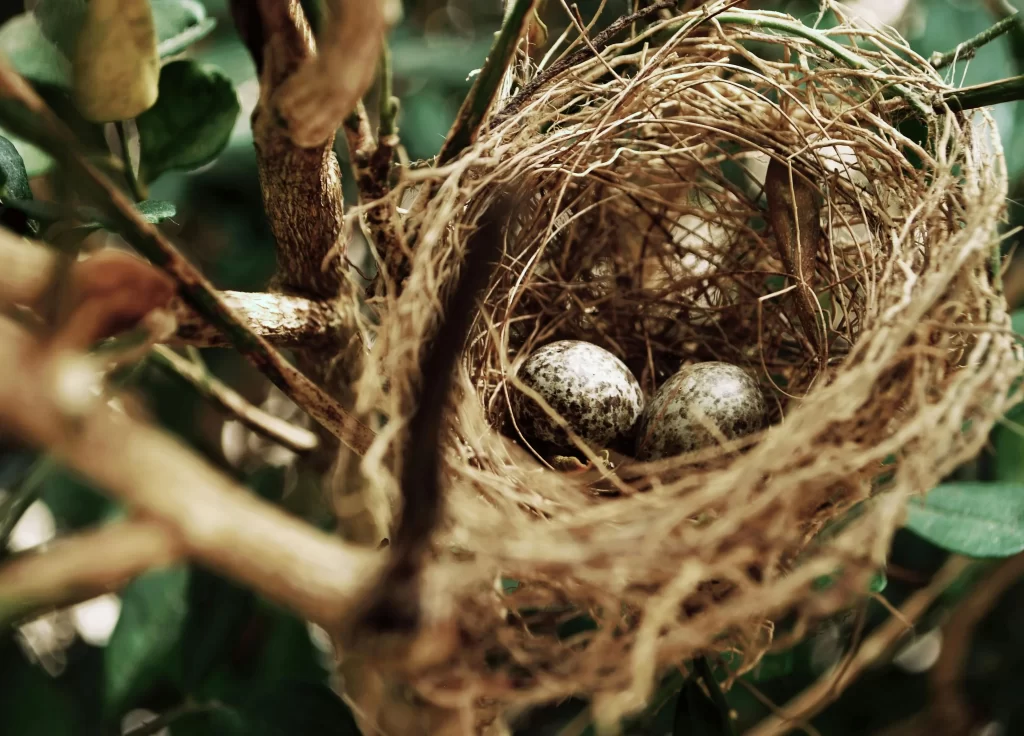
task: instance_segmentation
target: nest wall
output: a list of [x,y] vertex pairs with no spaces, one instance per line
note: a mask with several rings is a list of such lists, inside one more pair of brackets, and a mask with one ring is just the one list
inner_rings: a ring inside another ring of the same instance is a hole
[[[446,168],[422,170],[405,180],[405,233],[416,248],[404,290],[381,297],[372,367],[359,382],[360,407],[390,417],[362,470],[394,499],[403,425],[422,346],[429,340],[475,224],[499,191],[510,188],[528,195],[512,227],[463,356],[445,453],[446,518],[428,574],[435,608],[457,618],[463,643],[455,659],[416,675],[416,686],[429,699],[453,705],[487,697],[511,705],[582,693],[592,694],[598,714],[609,719],[642,706],[662,669],[700,653],[730,653],[735,673],[750,669],[769,646],[799,637],[810,623],[864,596],[870,575],[882,565],[908,496],[925,491],[980,447],[994,419],[1004,410],[1019,360],[992,265],[1007,188],[1002,156],[991,118],[939,109],[922,119],[913,107],[930,106],[948,86],[892,33],[843,25],[824,36],[792,34],[793,19],[771,13],[696,11],[649,28],[554,76],[525,71],[543,82],[505,105],[472,148]],[[626,362],[648,396],[681,365],[723,359],[754,374],[770,403],[770,426],[760,434],[691,455],[647,464],[582,446],[574,458],[544,456],[517,434],[508,409],[518,367],[534,347],[564,338],[594,341]],[[766,199],[765,169],[772,160],[785,164],[786,188],[812,182],[822,234],[811,277],[822,340],[795,316],[798,291],[782,260]],[[816,580],[834,574],[830,588],[811,594]]]

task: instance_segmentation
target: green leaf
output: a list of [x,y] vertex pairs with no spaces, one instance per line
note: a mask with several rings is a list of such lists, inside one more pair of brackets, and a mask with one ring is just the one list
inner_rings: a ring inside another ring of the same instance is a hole
[[[101,212],[91,207],[70,207],[53,202],[38,200],[10,200],[5,205],[41,222],[48,224],[69,220],[79,220],[83,223],[72,228],[78,235],[83,236],[101,228],[114,229],[113,225],[106,222]],[[148,223],[157,224],[172,217],[177,213],[174,203],[158,200],[146,200],[135,205],[136,209]]]
[[965,482],[940,485],[921,498],[912,499],[908,506],[906,527],[925,539],[949,551],[973,557],[1006,557],[1024,550],[1024,485],[1000,482]]
[[673,736],[728,736],[730,731],[724,729],[721,714],[713,701],[699,686],[697,678],[691,678],[682,689],[677,700],[673,726]]
[[4,736],[77,736],[84,727],[77,703],[63,691],[56,681],[38,666],[27,662],[13,642],[0,642],[0,670],[3,674],[3,685],[0,689],[0,720]]
[[87,10],[87,0],[37,0],[32,10],[43,35],[67,58],[72,58],[78,32],[84,23]]
[[117,513],[118,507],[105,496],[96,490],[83,478],[63,468],[58,468],[46,476],[42,484],[41,497],[53,514],[61,528],[73,530],[96,525],[110,518]]
[[200,65],[190,59],[168,63],[161,71],[158,102],[136,119],[141,149],[140,177],[151,182],[167,170],[193,170],[213,161],[226,146],[240,111],[238,99],[230,80],[214,68]]
[[0,210],[0,224],[17,233],[24,235],[34,232],[37,226],[26,214],[6,205],[12,199],[31,200],[33,196],[24,162],[15,145],[6,138],[0,136],[0,201],[4,202]]
[[47,39],[35,17],[29,13],[23,13],[13,17],[0,27],[0,49],[17,71],[31,81],[69,87],[71,78],[71,66],[69,61],[51,41]]
[[143,216],[146,221],[154,224],[162,222],[175,216],[177,212],[175,205],[171,202],[159,200],[146,200],[135,205],[136,210]]
[[184,51],[187,47],[208,35],[216,25],[216,20],[208,17],[205,6],[195,0],[150,0],[158,41],[158,51],[161,57],[171,56]]
[[196,569],[191,572],[188,588],[188,607],[182,640],[183,659],[182,664],[182,683],[191,692],[197,690],[205,679],[228,654],[236,644],[243,628],[251,615],[255,597],[252,592],[208,571]]
[[182,566],[149,573],[132,582],[123,592],[121,614],[105,652],[105,710],[109,717],[119,716],[129,708],[154,685],[169,679],[177,679],[182,635],[187,617],[187,591],[189,580],[189,568]]
[[316,734],[320,736],[358,736],[360,732],[350,711],[340,697],[325,684],[298,682],[276,682],[253,692],[246,702],[239,705],[238,709],[253,736],[292,736],[300,734]]

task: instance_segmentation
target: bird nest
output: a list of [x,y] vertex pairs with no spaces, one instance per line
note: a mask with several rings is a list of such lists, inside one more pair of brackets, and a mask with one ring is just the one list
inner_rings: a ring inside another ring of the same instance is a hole
[[[415,248],[404,288],[382,295],[372,367],[359,382],[360,406],[389,416],[362,469],[396,497],[402,430],[423,346],[429,343],[470,235],[498,192],[511,188],[531,195],[504,236],[503,251],[464,349],[444,442],[445,517],[427,573],[437,600],[458,622],[461,643],[453,659],[416,674],[415,685],[431,701],[463,704],[479,697],[517,706],[584,693],[608,719],[642,706],[663,669],[700,654],[726,655],[734,674],[751,669],[768,648],[797,638],[815,621],[867,595],[870,576],[882,566],[908,496],[922,493],[980,448],[1019,367],[998,278],[998,224],[1004,212],[1006,181],[999,140],[988,115],[953,112],[939,103],[949,88],[932,68],[892,33],[848,25],[820,34],[779,13],[692,11],[544,71],[532,70],[469,150],[444,168],[415,171],[419,195],[403,213],[403,227]],[[678,457],[642,463],[626,454],[582,445],[560,455],[546,454],[517,433],[509,408],[518,368],[531,350],[558,339],[587,340],[610,351],[628,366],[648,396],[683,365],[720,360],[745,368],[758,381],[769,406],[765,430]],[[782,232],[786,223],[819,225],[808,266],[796,274]],[[807,289],[814,298],[811,318],[805,313]]]

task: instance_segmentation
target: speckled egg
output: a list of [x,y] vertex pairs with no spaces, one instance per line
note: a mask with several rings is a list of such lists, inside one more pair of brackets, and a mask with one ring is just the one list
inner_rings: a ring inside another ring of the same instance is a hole
[[705,362],[686,367],[667,380],[649,402],[637,432],[637,459],[648,461],[682,454],[717,444],[716,436],[707,427],[707,422],[713,422],[727,439],[735,439],[760,430],[766,421],[767,404],[758,384],[752,376],[740,367],[722,362]]
[[[524,362],[518,373],[519,380],[540,395],[568,424],[577,435],[594,447],[607,448],[630,439],[644,408],[644,398],[638,382],[623,362],[605,349],[583,341],[567,340],[549,344],[538,349]],[[574,448],[568,436],[535,401],[521,392],[515,391],[512,396],[512,408],[518,427],[526,439],[568,449]]]

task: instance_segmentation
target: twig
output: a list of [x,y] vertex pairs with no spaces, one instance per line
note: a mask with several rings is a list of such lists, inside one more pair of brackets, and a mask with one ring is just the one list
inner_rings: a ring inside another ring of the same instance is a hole
[[439,153],[437,163],[443,165],[451,161],[473,143],[501,85],[505,73],[528,26],[528,18],[538,0],[517,0],[507,13],[502,27],[481,71],[464,101]]
[[934,577],[929,585],[911,595],[900,609],[900,616],[890,618],[863,642],[839,677],[831,671],[791,701],[778,713],[768,716],[744,736],[781,736],[798,727],[799,723],[810,719],[832,702],[870,666],[891,651],[893,647],[908,631],[908,623],[916,622],[971,563],[969,559],[956,556],[950,558]]
[[115,523],[87,532],[61,539],[40,549],[34,549],[17,555],[0,567],[0,624],[5,625],[49,609],[82,601],[116,589],[134,577],[151,569],[171,564],[181,558],[183,549],[180,539],[168,527],[153,520],[131,520]]
[[203,396],[234,416],[241,424],[296,453],[305,453],[316,449],[319,443],[317,434],[291,424],[262,410],[245,400],[242,396],[211,374],[202,366],[182,357],[166,347],[158,346],[153,349],[151,356],[155,363],[184,379]]
[[253,495],[169,435],[100,402],[71,420],[63,413],[53,390],[67,355],[51,356],[22,329],[7,319],[0,322],[0,404],[0,426],[28,443],[47,450],[67,467],[80,473],[137,512],[175,532],[189,556],[321,625],[332,627],[362,597],[365,581],[376,579],[380,563],[377,553],[355,547],[311,526]]
[[998,602],[1007,589],[1024,576],[1024,553],[1020,553],[1003,561],[985,578],[975,585],[970,594],[963,598],[942,629],[943,639],[939,657],[929,674],[929,684],[931,692],[931,732],[935,734],[967,734],[974,725],[970,705],[966,701],[963,693],[964,667],[975,629],[984,617]]
[[184,258],[158,228],[145,221],[124,196],[89,160],[78,147],[74,135],[33,90],[5,61],[0,66],[0,94],[4,103],[0,109],[0,119],[28,139],[35,141],[72,171],[90,183],[90,191],[126,240],[177,281],[179,292],[186,301],[228,336],[233,345],[300,406],[354,451],[364,455],[374,437],[374,432],[353,417],[325,392],[292,366],[264,339],[250,332],[198,270]]
[[[266,339],[278,347],[311,349],[324,348],[334,345],[344,324],[342,316],[333,302],[276,293],[259,293],[226,291],[220,293],[221,298],[238,315],[249,331]],[[177,299],[172,307],[179,326],[173,344],[188,344],[198,347],[224,347],[232,345],[224,334],[195,311]]]
[[392,58],[389,44],[385,42],[382,50],[380,64],[380,98],[379,102],[380,108],[379,138],[382,140],[397,133],[397,118],[400,107],[400,101],[393,93],[393,71]]
[[943,53],[937,52],[933,53],[929,60],[932,67],[938,70],[956,62],[973,58],[978,48],[1007,33],[1019,22],[1018,13],[1014,14],[1004,18],[989,28],[975,36],[957,45],[953,50]]
[[1024,74],[1013,77],[997,81],[975,85],[945,92],[935,106],[936,110],[941,110],[944,105],[956,112],[1024,99]]
[[636,23],[655,15],[662,10],[675,8],[677,0],[660,0],[631,14],[620,18],[610,24],[606,29],[595,36],[589,45],[583,47],[549,67],[532,80],[494,116],[494,124],[500,123],[518,112],[535,93],[553,79],[591,57],[595,51],[599,53],[619,34]]

